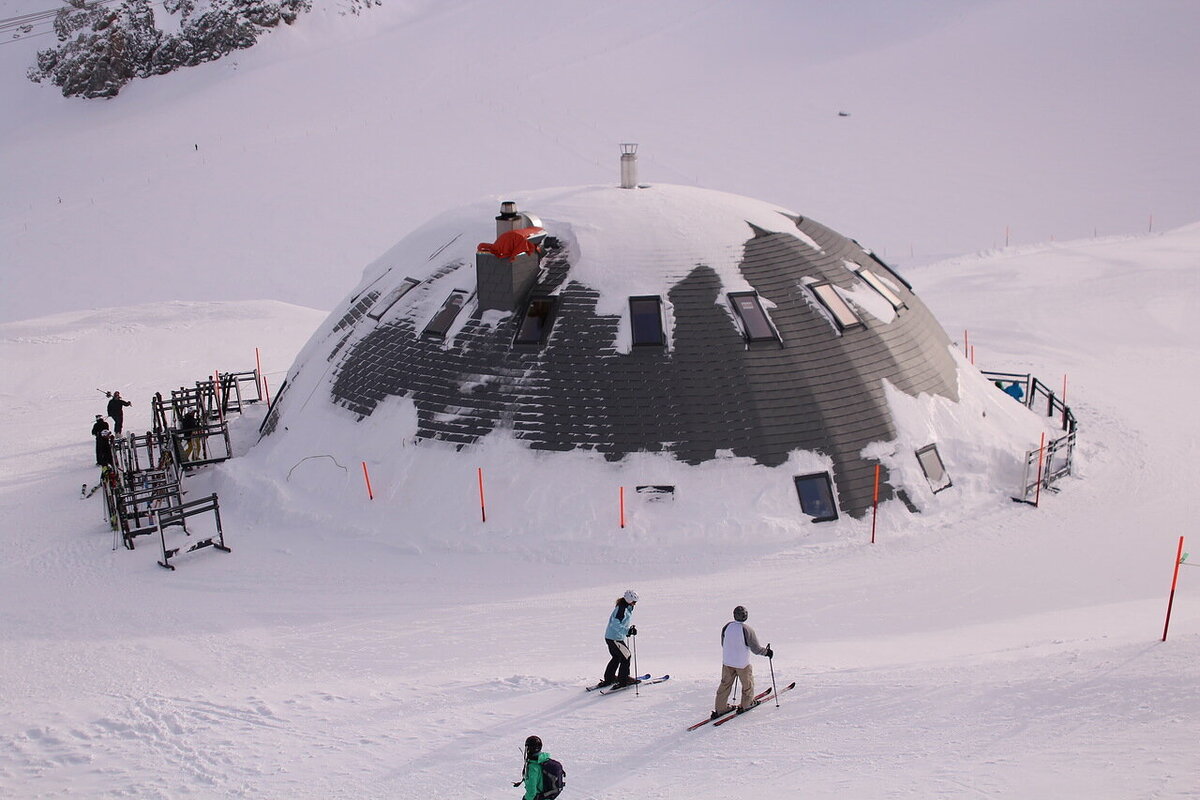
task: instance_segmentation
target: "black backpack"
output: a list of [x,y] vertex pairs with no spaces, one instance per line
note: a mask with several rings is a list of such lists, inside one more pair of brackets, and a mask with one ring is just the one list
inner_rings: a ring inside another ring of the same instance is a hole
[[537,796],[537,800],[551,800],[558,797],[565,787],[565,779],[566,773],[561,763],[553,758],[549,758],[541,764],[542,770],[542,784],[541,791]]

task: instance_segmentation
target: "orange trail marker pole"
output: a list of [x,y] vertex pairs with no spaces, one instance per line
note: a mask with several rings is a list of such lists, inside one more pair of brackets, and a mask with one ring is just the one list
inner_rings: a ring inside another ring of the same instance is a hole
[[1180,535],[1175,562],[1173,576],[1162,640],[1166,642],[1173,603],[1173,600],[1176,589],[1179,572],[1179,568],[1183,561],[1183,555],[1184,537]]
[[367,464],[364,460],[362,463],[362,468],[365,482],[368,494],[369,500],[373,500],[373,494],[368,471]]
[[877,463],[875,467],[874,489],[872,521],[871,536],[871,543],[874,544],[876,539],[876,522],[878,502],[880,474],[881,466]]
[[619,512],[620,526],[623,530],[625,526],[624,489],[622,485],[619,489]]
[[964,335],[963,339],[964,349],[964,356],[969,357],[969,338],[967,329],[964,329]]
[[486,523],[486,513],[484,497],[484,490],[482,472],[482,467],[477,468],[479,491],[480,504],[481,508],[481,521]]
[[262,378],[264,393],[264,399],[268,406],[270,406],[270,402],[269,389],[265,374]]

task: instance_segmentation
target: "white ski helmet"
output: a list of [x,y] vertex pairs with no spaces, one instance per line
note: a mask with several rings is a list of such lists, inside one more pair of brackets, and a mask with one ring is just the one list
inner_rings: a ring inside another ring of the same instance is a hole
[[626,602],[630,604],[638,602],[639,598],[638,593],[631,589],[625,591],[623,597]]

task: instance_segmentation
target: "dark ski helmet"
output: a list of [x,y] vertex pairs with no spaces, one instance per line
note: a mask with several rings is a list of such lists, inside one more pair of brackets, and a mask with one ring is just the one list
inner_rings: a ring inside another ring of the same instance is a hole
[[543,745],[542,740],[537,735],[530,735],[525,741],[525,749],[527,756],[534,756],[541,752]]
[[742,622],[746,621],[748,618],[748,610],[743,606],[738,604],[733,611],[733,616],[735,621]]

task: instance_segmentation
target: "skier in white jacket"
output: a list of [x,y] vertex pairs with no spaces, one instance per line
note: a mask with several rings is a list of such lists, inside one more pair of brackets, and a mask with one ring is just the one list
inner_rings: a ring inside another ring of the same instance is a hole
[[772,658],[773,652],[771,647],[761,647],[753,629],[745,623],[748,618],[748,612],[744,606],[738,605],[733,612],[734,620],[725,624],[721,633],[723,664],[720,683],[716,695],[713,719],[730,711],[728,700],[735,678],[741,681],[740,705],[735,708],[740,713],[754,706],[754,681],[750,658],[750,652]]

